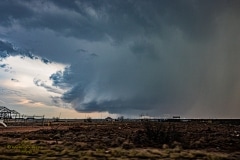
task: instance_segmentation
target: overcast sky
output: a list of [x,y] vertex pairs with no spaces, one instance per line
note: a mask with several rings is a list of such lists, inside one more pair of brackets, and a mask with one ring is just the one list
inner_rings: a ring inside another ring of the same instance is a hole
[[123,115],[132,117],[144,114],[151,116],[178,115],[189,118],[240,118],[240,4],[239,0],[170,0],[45,0],[0,0],[0,105],[14,109],[23,114],[36,115],[45,115],[49,117],[57,116],[61,113],[62,117],[71,118],[85,118],[83,116],[100,117],[101,112],[105,117],[109,114]]

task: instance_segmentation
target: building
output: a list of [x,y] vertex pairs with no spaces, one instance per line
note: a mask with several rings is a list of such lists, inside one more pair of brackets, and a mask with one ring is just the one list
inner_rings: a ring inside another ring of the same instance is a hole
[[113,118],[109,117],[108,117],[104,119],[107,121],[110,122],[114,121],[113,120]]

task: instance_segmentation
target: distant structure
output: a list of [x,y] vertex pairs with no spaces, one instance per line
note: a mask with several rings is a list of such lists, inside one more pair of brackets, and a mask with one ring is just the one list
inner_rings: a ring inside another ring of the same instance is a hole
[[22,115],[18,112],[14,110],[11,110],[4,106],[0,106],[0,124],[1,124],[6,127],[7,126],[4,122],[10,123],[9,122],[11,121],[12,123],[12,120],[16,122],[22,122],[26,123],[27,121],[30,122],[42,122],[40,123],[44,124],[44,115],[42,116],[34,115],[32,116]]
[[6,107],[2,106],[0,106],[0,124],[4,126],[4,127],[8,127],[7,126],[4,122],[5,119],[15,119],[20,117],[20,113],[14,110],[11,110]]
[[173,116],[173,119],[180,119],[180,116]]
[[110,122],[114,121],[113,120],[113,118],[109,117],[108,117],[104,119],[107,121]]
[[6,107],[2,106],[0,106],[0,119],[13,119],[20,118],[20,113],[14,110],[11,110]]

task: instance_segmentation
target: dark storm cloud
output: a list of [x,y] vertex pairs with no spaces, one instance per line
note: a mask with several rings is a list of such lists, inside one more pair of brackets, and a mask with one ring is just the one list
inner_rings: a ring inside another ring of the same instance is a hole
[[4,41],[0,40],[0,58],[5,58],[9,56],[11,54],[15,52],[16,52],[16,51],[11,43]]
[[[122,44],[118,44],[130,49],[124,53],[115,50],[117,55],[101,55],[95,64],[96,66],[91,74],[96,76],[80,76],[91,70],[87,69],[93,65],[91,64],[81,65],[82,61],[79,61],[78,67],[70,67],[67,78],[59,77],[66,84],[73,84],[71,89],[62,95],[62,100],[72,103],[76,110],[81,112],[108,111],[112,113],[126,113],[130,111],[137,113],[143,112],[147,112],[153,115],[157,115],[167,113],[179,114],[183,115],[189,113],[197,117],[196,109],[200,116],[205,117],[213,115],[222,116],[239,116],[225,107],[227,106],[236,111],[236,107],[240,102],[237,98],[233,98],[237,91],[233,88],[239,86],[238,80],[240,79],[239,74],[236,73],[239,66],[236,60],[240,58],[238,55],[237,35],[232,34],[238,31],[239,22],[235,22],[234,16],[239,17],[239,13],[234,5],[238,5],[236,1],[229,3],[225,1],[216,5],[209,3],[197,1],[185,2],[178,1],[175,3],[137,1],[140,3],[114,1],[113,5],[108,11],[111,22],[108,33],[114,40],[119,41],[126,39],[124,43],[128,42],[127,47]],[[118,20],[118,26],[114,26],[114,20]],[[222,24],[227,29],[225,30],[221,27]],[[75,83],[69,77],[74,77]],[[75,76],[75,73],[79,73],[79,77]],[[225,21],[231,17],[229,22]],[[230,41],[223,40],[224,37]]]
[[[240,76],[238,70],[240,66],[238,62],[240,58],[239,49],[240,8],[240,2],[223,0],[217,1],[178,1],[130,0],[122,1],[118,0],[108,1],[72,1],[56,0],[54,1],[20,1],[11,6],[12,11],[2,10],[3,14],[8,15],[0,22],[3,26],[7,24],[12,27],[18,25],[25,29],[49,33],[49,30],[60,37],[74,37],[67,45],[72,46],[73,42],[83,44],[74,49],[70,47],[62,56],[57,51],[48,56],[54,60],[67,59],[70,66],[63,71],[59,71],[51,75],[50,79],[53,81],[53,85],[67,90],[60,99],[71,104],[76,110],[83,112],[106,111],[113,113],[132,113],[137,114],[145,112],[155,115],[169,113],[205,117],[212,116],[229,117],[234,116],[239,118],[239,98]],[[60,48],[58,42],[49,41],[51,47]],[[10,51],[12,46],[0,44]],[[24,10],[22,14],[16,15],[18,10]],[[9,5],[6,0],[1,7]],[[52,102],[59,103],[59,97]],[[38,53],[44,57],[49,58],[43,53]],[[41,81],[39,85],[46,88]],[[90,44],[88,48],[84,44]]]
[[57,71],[57,72],[52,74],[49,78],[51,81],[52,79],[53,84],[51,85],[58,87],[63,88],[61,89],[65,89],[69,87],[73,84],[76,83],[72,76],[70,75],[70,71],[68,66],[64,71]]
[[25,54],[28,56],[26,57],[30,57],[28,58],[35,60],[33,59],[37,59],[39,58],[30,53]]
[[94,101],[87,103],[83,103],[82,106],[77,107],[77,111],[84,112],[89,112],[98,111],[102,112],[107,111],[111,113],[127,113],[124,111],[128,110],[129,112],[130,108],[132,110],[137,109],[135,110],[148,111],[150,110],[152,106],[152,102],[150,103],[149,104],[144,101],[142,104],[139,98],[137,101],[133,101],[115,100],[107,100],[99,103],[99,102]]
[[57,72],[52,74],[49,78],[49,79],[53,81],[53,86],[58,86],[62,83],[64,82],[62,82],[64,78],[63,75],[62,71],[57,71]]
[[[240,4],[238,1],[218,1],[217,4],[215,0],[210,2],[204,1],[180,1],[176,0],[172,1],[134,1],[130,0],[122,1],[116,0],[110,1],[105,0],[101,1],[51,1],[60,8],[62,8],[78,13],[82,18],[79,17],[78,23],[71,25],[74,21],[70,23],[62,17],[61,22],[66,22],[61,25],[56,25],[62,31],[61,27],[70,29],[69,30],[68,34],[81,38],[91,40],[98,40],[106,38],[106,34],[118,42],[122,41],[139,33],[149,35],[154,34],[159,34],[159,36],[169,36],[165,29],[166,25],[169,27],[176,27],[185,32],[188,37],[195,39],[200,39],[205,37],[215,31],[215,24],[214,20],[223,10],[230,9],[237,11]],[[48,27],[54,30],[59,30],[57,28]],[[97,14],[94,20],[93,13]]]
[[89,54],[93,57],[97,57],[98,55],[95,53],[94,53]]
[[0,2],[1,16],[1,23],[10,25],[14,23],[15,20],[22,25],[29,28],[47,28],[60,33],[66,36],[72,36],[84,39],[93,40],[99,40],[104,38],[108,35],[117,40],[122,40],[130,36],[143,32],[147,34],[156,34],[156,32],[162,36],[166,34],[164,28],[165,25],[169,25],[169,27],[174,27],[176,26],[185,32],[190,36],[196,38],[196,36],[202,37],[214,31],[214,20],[222,10],[231,9],[237,10],[240,2],[223,0],[218,2],[214,1],[209,2],[205,1],[156,1],[152,0],[148,1],[132,1],[128,0],[124,1],[115,0],[111,1],[104,0],[100,1],[57,1],[59,0],[47,1],[44,0],[40,1],[7,1],[5,0]]
[[84,49],[78,49],[77,48],[76,53],[85,54],[87,54],[93,57],[97,57],[98,55],[95,53],[88,53],[90,52]]
[[[18,48],[13,46],[13,44],[7,41],[1,41],[0,39],[0,58],[6,58],[10,56],[10,55],[13,56],[20,55],[22,59],[26,58],[26,57],[31,59],[34,60],[41,59],[42,62],[46,64],[52,63],[49,59],[45,58],[42,58],[35,55],[30,51],[22,48]],[[4,64],[0,66],[2,68],[6,68],[6,64]],[[8,69],[11,69],[11,67],[8,67]]]
[[[6,1],[1,2],[1,7],[2,23],[13,24],[16,22],[28,28],[35,28],[50,29],[65,36],[71,36],[83,39],[94,41],[106,39],[109,36],[119,42],[140,33],[151,34],[158,34],[161,36],[167,36],[164,28],[167,24],[170,27],[177,27],[187,33],[188,36],[193,36],[195,40],[196,36],[201,37],[214,31],[214,21],[212,21],[217,15],[221,11],[229,7],[235,7],[240,4],[236,1],[222,1],[218,3],[213,2],[193,1],[129,1],[123,1],[116,0],[112,1],[20,1],[16,2]],[[206,23],[209,25],[201,25]]]
[[33,55],[27,52],[26,53],[22,53],[25,51],[19,49],[15,47],[14,46],[13,44],[7,41],[4,41],[0,40],[0,57],[3,58],[9,57],[11,55],[25,55],[32,59],[33,59]]
[[153,46],[155,45],[150,43],[150,42],[143,41],[141,42],[135,42],[135,44],[133,44],[130,48],[134,55],[135,54],[137,57],[142,58],[149,58],[153,60],[157,60],[159,57],[158,51],[156,50],[156,46]]
[[46,64],[48,64],[52,62],[46,58],[41,58],[41,61]]
[[6,0],[2,0],[0,3],[0,20],[1,18],[0,24],[4,26],[11,26],[14,20],[23,20],[32,16],[33,14],[32,10],[28,7],[22,4],[23,1]]
[[76,52],[79,53],[86,53],[87,51],[83,49],[77,49]]

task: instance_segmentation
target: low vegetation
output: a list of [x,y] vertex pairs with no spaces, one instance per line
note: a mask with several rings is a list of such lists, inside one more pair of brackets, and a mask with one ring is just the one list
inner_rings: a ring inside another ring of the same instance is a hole
[[[17,127],[15,132],[5,131],[0,132],[0,160],[15,159],[100,159],[174,159],[200,159],[213,160],[240,159],[240,152],[239,125],[225,125],[201,123],[197,124],[188,122],[189,123],[141,122],[115,122],[95,123],[91,122],[66,124],[60,123],[51,124],[54,126],[45,126],[30,132],[26,126],[26,131],[19,132]],[[20,148],[28,145],[27,151]],[[19,146],[10,148],[6,146]]]

